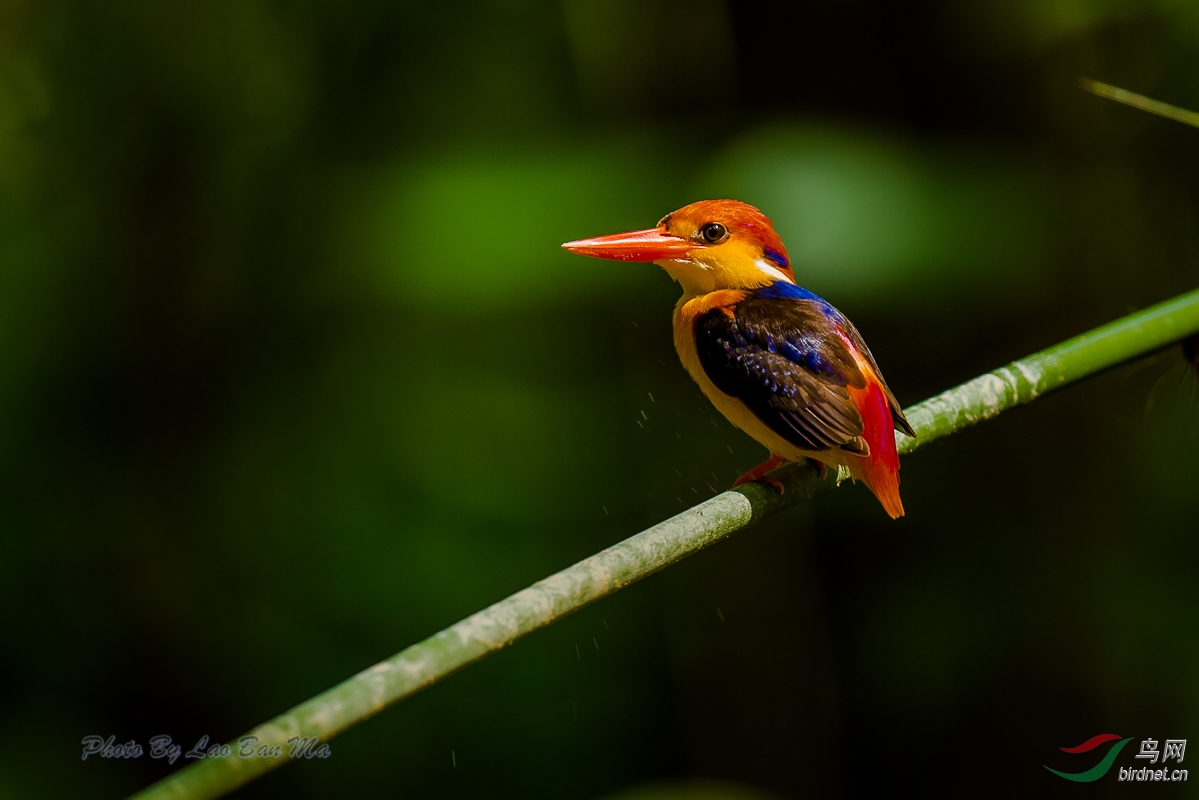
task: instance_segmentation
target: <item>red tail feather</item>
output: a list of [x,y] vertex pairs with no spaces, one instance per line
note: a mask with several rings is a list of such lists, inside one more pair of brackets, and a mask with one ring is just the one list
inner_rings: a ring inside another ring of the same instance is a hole
[[854,477],[864,482],[876,496],[888,514],[894,519],[905,515],[899,491],[899,461],[895,443],[894,426],[889,405],[881,386],[872,375],[867,375],[867,386],[861,389],[850,389],[851,398],[861,414],[864,425],[864,436],[870,448],[870,455],[866,457],[849,456],[849,468]]

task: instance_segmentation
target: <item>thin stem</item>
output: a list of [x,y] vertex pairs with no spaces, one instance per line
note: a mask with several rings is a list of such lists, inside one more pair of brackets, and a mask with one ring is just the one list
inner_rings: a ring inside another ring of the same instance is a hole
[[[352,726],[540,628],[719,541],[757,521],[803,501],[838,482],[837,474],[822,478],[807,462],[787,465],[772,473],[787,486],[784,495],[755,483],[719,495],[545,579],[404,650],[249,732],[263,744],[283,744],[283,758],[231,757],[201,760],[162,780],[134,797],[181,800],[218,797],[289,760],[287,742],[294,737],[317,737],[326,741]],[[984,375],[906,410],[919,439],[897,436],[905,453],[1080,379],[1164,347],[1199,331],[1199,294],[1199,289],[1096,329]]]
[[1171,105],[1110,85],[1083,77],[1079,79],[1080,87],[1084,90],[1145,111],[1195,127],[1199,127],[1199,113],[1194,112]]

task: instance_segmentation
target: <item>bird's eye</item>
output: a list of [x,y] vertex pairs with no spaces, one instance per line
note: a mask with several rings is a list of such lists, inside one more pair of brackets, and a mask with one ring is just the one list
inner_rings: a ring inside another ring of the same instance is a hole
[[709,222],[701,227],[699,233],[704,242],[711,244],[716,244],[725,240],[728,236],[728,230],[723,224],[716,222]]

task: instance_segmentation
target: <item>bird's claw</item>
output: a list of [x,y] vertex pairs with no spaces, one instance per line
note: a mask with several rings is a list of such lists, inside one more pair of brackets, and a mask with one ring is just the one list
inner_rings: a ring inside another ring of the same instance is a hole
[[772,453],[769,459],[738,478],[733,485],[733,489],[749,482],[758,482],[767,483],[778,491],[781,496],[785,491],[785,487],[779,480],[766,476],[766,473],[781,465],[784,461],[783,457]]
[[777,479],[767,476],[763,476],[757,480],[759,481],[768,484],[778,491],[781,496],[785,493],[785,487],[783,483]]
[[747,475],[739,478],[733,483],[733,488],[736,488],[747,483],[757,482],[767,484],[774,488],[781,495],[785,493],[785,487],[783,483],[777,479],[765,475],[754,477]]

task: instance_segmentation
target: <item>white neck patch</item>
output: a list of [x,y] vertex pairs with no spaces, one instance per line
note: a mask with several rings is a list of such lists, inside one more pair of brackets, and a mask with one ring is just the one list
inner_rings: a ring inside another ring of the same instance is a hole
[[774,266],[764,259],[757,259],[754,263],[760,271],[776,280],[780,280],[794,284],[794,281]]

